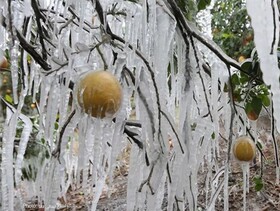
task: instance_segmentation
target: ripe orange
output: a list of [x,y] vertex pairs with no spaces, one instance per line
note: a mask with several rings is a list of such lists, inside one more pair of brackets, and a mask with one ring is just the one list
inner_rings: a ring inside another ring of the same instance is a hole
[[246,136],[242,136],[238,138],[237,138],[235,142],[234,141],[233,149],[233,153],[236,159],[240,161],[251,161],[255,156],[256,151],[256,147],[255,143],[248,137]]
[[8,59],[7,61],[6,57],[2,56],[4,57],[0,58],[0,69],[7,69],[9,64],[8,63]]
[[118,111],[121,105],[122,97],[122,90],[121,86],[118,81],[113,74],[107,71],[93,71],[95,72],[90,72],[83,76],[78,84],[77,95],[78,103],[84,112],[98,118],[111,117]]
[[246,114],[248,118],[249,119],[253,121],[257,120],[258,119],[258,115],[253,111],[250,111],[246,113]]
[[238,62],[241,63],[246,60],[246,57],[242,55],[238,57]]
[[34,109],[36,108],[36,104],[35,103],[31,103],[30,106],[33,110]]

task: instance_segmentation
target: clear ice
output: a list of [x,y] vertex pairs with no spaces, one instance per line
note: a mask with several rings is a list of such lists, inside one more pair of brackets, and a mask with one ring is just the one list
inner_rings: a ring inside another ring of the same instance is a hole
[[[22,210],[31,201],[36,199],[39,206],[44,206],[46,210],[54,210],[60,205],[57,198],[66,198],[66,194],[69,189],[81,188],[84,194],[93,196],[88,203],[90,210],[96,210],[104,188],[110,188],[117,163],[117,158],[126,146],[131,143],[131,147],[127,188],[127,210],[162,210],[163,205],[168,210],[198,210],[199,176],[202,172],[206,174],[204,192],[206,210],[213,210],[220,196],[228,199],[228,180],[229,168],[228,159],[221,164],[216,159],[220,152],[218,137],[221,132],[226,139],[231,135],[229,129],[231,108],[228,94],[222,91],[222,85],[228,81],[228,67],[202,42],[194,37],[188,37],[185,30],[179,30],[184,24],[176,19],[177,14],[172,14],[171,4],[175,0],[141,0],[136,2],[120,0],[80,1],[49,0],[45,1],[17,0],[13,1],[0,1],[0,32],[4,38],[0,37],[0,49],[9,49],[11,56],[11,71],[15,108],[3,99],[7,107],[3,127],[1,147],[1,210]],[[123,86],[123,99],[122,106],[114,119],[96,119],[85,114],[78,106],[76,96],[76,83],[81,75],[89,70],[109,69],[118,79]],[[247,6],[255,32],[255,41],[266,83],[271,85],[274,104],[280,104],[279,75],[276,50],[278,42],[279,21],[276,0],[271,7],[271,1],[263,1],[247,0]],[[218,49],[210,40],[209,31],[209,13],[199,15],[204,32],[192,29],[208,43]],[[23,114],[24,98],[30,95],[38,113],[37,119]],[[25,156],[28,146],[32,141],[39,149],[36,156],[30,159]],[[280,106],[274,108],[278,131],[280,127]],[[128,124],[133,109],[138,124],[134,127]],[[240,131],[245,129],[235,117],[234,128]],[[29,180],[23,177],[22,168],[33,177]],[[25,43],[30,45],[31,51],[20,50]],[[246,190],[246,174],[244,173],[244,194]],[[222,132],[220,118],[226,129]],[[18,69],[19,58],[24,62]],[[133,139],[125,129],[134,134]],[[225,211],[229,205],[224,202]],[[7,12],[10,6],[12,13]]]

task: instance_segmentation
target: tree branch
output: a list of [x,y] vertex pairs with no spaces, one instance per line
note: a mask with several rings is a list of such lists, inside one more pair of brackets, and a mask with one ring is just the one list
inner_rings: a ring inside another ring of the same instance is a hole
[[41,15],[40,12],[38,5],[36,0],[32,0],[31,3],[32,7],[34,11],[37,24],[37,32],[38,32],[41,45],[42,49],[42,56],[44,60],[47,60],[47,52],[45,47],[44,38],[45,37],[43,32],[42,27],[40,20]]
[[[193,36],[195,38],[203,44],[208,48],[222,61],[227,65],[229,65],[243,72],[243,71],[238,63],[234,60],[228,56],[212,41],[207,39],[192,27],[190,27],[181,10],[175,1],[176,0],[167,0],[168,3],[174,16],[179,24],[182,35],[184,38],[186,35],[186,31],[189,36]],[[183,39],[186,40],[186,38]]]
[[[161,106],[159,96],[159,91],[156,82],[155,78],[155,74],[149,62],[145,57],[139,50],[134,48],[131,44],[128,44],[128,47],[132,50],[134,50],[137,56],[142,59],[142,60],[146,66],[151,78],[154,89],[155,89],[156,101],[158,111],[157,113],[157,117],[159,121],[158,129],[157,134],[157,140],[158,140],[161,147],[162,153],[163,151],[162,143],[160,142],[161,126]],[[126,41],[122,38],[112,32],[109,26],[104,19],[104,15],[102,6],[99,1],[100,0],[96,0],[96,10],[98,14],[100,21],[104,27],[106,23],[106,34],[107,32],[111,37],[112,40],[116,40],[124,44],[126,44]],[[154,127],[153,130],[155,131]],[[145,108],[147,106],[146,104]]]
[[73,110],[69,116],[66,121],[63,125],[61,129],[59,134],[59,138],[56,148],[52,153],[52,156],[59,158],[57,159],[60,160],[59,155],[60,157],[61,149],[62,138],[65,132],[66,128],[75,114],[76,112],[76,110]]
[[51,66],[37,53],[33,46],[30,45],[25,39],[21,33],[16,28],[16,31],[17,37],[23,49],[27,51],[40,66],[46,71],[51,70]]

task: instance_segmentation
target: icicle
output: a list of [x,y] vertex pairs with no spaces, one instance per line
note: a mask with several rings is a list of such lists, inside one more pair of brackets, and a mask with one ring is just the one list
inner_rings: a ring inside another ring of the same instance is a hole
[[[277,50],[279,38],[279,12],[276,0],[268,1],[263,1],[247,0],[247,10],[251,18],[252,26],[254,30],[254,40],[260,61],[260,66],[263,73],[263,77],[264,81],[267,85],[271,85],[272,98],[275,105],[280,105],[279,79],[280,75],[278,65]],[[276,106],[274,114],[276,121],[277,130],[280,131],[280,107]]]
[[22,114],[18,117],[23,121],[24,124],[24,128],[23,128],[19,144],[15,166],[15,184],[18,185],[19,185],[22,173],[22,164],[27,145],[30,135],[32,131],[32,123],[30,119],[26,116]]
[[243,209],[244,211],[248,210],[245,208],[247,207],[246,202],[247,201],[246,198],[246,193],[249,191],[246,189],[250,188],[248,187],[249,175],[249,163],[241,163],[242,170],[243,174]]
[[138,187],[138,186],[143,178],[143,165],[140,164],[145,161],[144,160],[143,154],[136,145],[132,145],[131,150],[129,168],[128,182],[127,195],[127,210],[134,210],[137,201]]
[[[31,0],[25,0],[23,3],[22,8],[23,6],[23,14],[27,17],[31,17],[29,16],[33,15],[33,10],[31,6]],[[28,30],[27,31],[28,33]]]
[[12,82],[13,98],[15,104],[18,104],[18,52],[18,41],[15,41],[14,45],[11,50],[11,59],[10,63],[11,63],[10,69],[12,78]]
[[54,82],[53,84],[52,82],[52,86],[49,93],[47,107],[46,112],[45,131],[45,137],[46,141],[50,144],[51,149],[55,148],[54,147],[53,136],[54,135],[53,132],[58,129],[56,129],[56,121],[57,117],[58,107],[60,103],[60,90],[58,84]]
[[[26,1],[26,2],[22,4],[16,1],[12,1],[14,2],[11,2],[12,16],[12,21],[13,27],[18,28],[16,29],[21,29],[21,28],[23,25],[24,20],[25,16],[30,16],[31,12],[32,14],[31,6],[30,2]],[[14,32],[15,34],[15,31]]]
[[[39,65],[35,64],[32,60],[31,65],[31,69],[35,70],[33,72],[32,70],[30,74],[34,73],[33,85],[33,89],[30,90],[33,90],[32,97],[32,102],[37,102],[36,99],[36,95],[39,91],[41,82],[41,79],[38,66]],[[30,79],[30,83],[29,81],[30,86],[32,85],[31,78]],[[30,78],[32,76],[31,74]]]
[[229,196],[229,189],[228,191],[229,187],[228,182],[229,177],[228,164],[226,164],[224,175],[224,211],[228,211],[229,209],[229,200],[228,202]]
[[[158,87],[158,91],[160,95],[161,104],[165,106],[168,97],[169,89],[167,82],[168,74],[168,66],[170,53],[171,42],[173,39],[175,28],[174,20],[171,20],[171,19],[167,13],[163,11],[161,7],[157,7],[157,24],[156,26],[157,34],[156,36],[157,42],[155,42],[154,53],[154,63],[156,82]],[[167,30],[169,32],[167,35],[163,32]]]
[[119,155],[124,145],[123,141],[121,141],[123,138],[122,132],[125,125],[125,120],[127,117],[129,113],[128,113],[126,108],[129,106],[130,102],[131,91],[128,87],[124,86],[123,89],[123,99],[122,106],[116,118],[114,133],[112,139],[112,143],[109,143],[113,146],[111,146],[112,150],[110,158],[110,169],[109,173],[110,183],[112,182],[113,170],[115,169],[117,156]]
[[1,174],[1,184],[2,206],[2,210],[14,210],[14,183],[13,158],[14,142],[16,134],[16,130],[18,114],[16,113],[18,112],[14,113],[8,107],[7,109],[7,116],[6,121],[4,127],[3,135],[2,148],[2,153]]
[[61,169],[60,165],[56,159],[57,158],[52,158],[50,161],[49,165],[45,170],[45,177],[42,189],[44,200],[44,205],[45,209],[50,210],[54,210],[56,206],[57,198],[59,196],[60,190],[60,183],[65,180],[64,179],[65,174],[64,173],[63,169]]

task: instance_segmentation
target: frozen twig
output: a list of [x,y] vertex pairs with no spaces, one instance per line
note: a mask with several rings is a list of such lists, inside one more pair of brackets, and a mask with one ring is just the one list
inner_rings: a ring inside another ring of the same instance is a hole
[[34,47],[26,41],[23,35],[17,30],[16,29],[16,33],[20,43],[22,47],[25,50],[30,54],[33,58],[43,69],[47,71],[51,69],[51,66],[36,52],[35,47]]
[[233,92],[233,84],[231,79],[231,75],[230,68],[228,65],[229,82],[229,96],[231,105],[231,109],[230,124],[229,129],[228,146],[227,162],[227,166],[229,164],[231,152],[231,148],[233,135],[233,123],[235,115],[236,112],[237,114],[237,111],[235,107]]
[[184,154],[184,150],[180,139],[178,134],[175,128],[171,122],[169,118],[165,112],[161,111],[161,112],[168,122],[171,127],[172,130],[175,135],[180,147],[182,153]]
[[[140,126],[138,122],[138,124],[134,124],[134,123],[129,121],[125,121],[124,132],[128,137],[128,138],[132,139],[133,142],[141,149],[143,149],[143,143],[134,136],[136,136],[140,135],[128,129],[127,126],[132,126],[141,127],[141,123]],[[114,117],[113,122],[117,121],[116,120]]]
[[205,99],[207,106],[208,110],[208,114],[210,115],[211,122],[213,122],[213,117],[211,111],[210,104],[208,99],[206,87],[202,76],[200,71],[198,71],[198,74],[200,78],[204,93]]
[[[245,123],[243,119],[240,115],[238,115],[238,111],[237,110],[236,105],[233,99],[233,93],[232,89],[233,85],[231,79],[231,73],[228,65],[229,82],[229,87],[230,85],[229,89],[230,87],[229,94],[230,102],[232,107],[230,107],[234,110],[231,112],[235,112],[234,113],[239,116],[238,117],[242,124],[243,125],[245,125]],[[246,126],[246,131],[252,139],[252,140],[256,140],[255,139],[250,130],[251,129]],[[256,146],[262,157],[266,160],[266,158],[262,151],[262,150],[258,144],[256,144]],[[232,141],[228,140],[229,141],[231,142]],[[233,115],[232,113],[231,115]],[[232,128],[231,126],[230,128]]]
[[[11,35],[12,39],[12,43],[14,46],[15,37],[13,27],[13,23],[12,19],[13,21],[12,14],[11,2],[13,1],[9,0],[8,0],[8,23],[9,31]],[[3,21],[4,23],[4,18]]]
[[271,44],[271,50],[270,54],[273,54],[274,47],[276,40],[276,18],[280,18],[278,17],[276,17],[274,4],[274,0],[271,0],[271,4],[273,16],[273,40]]
[[172,183],[172,179],[170,170],[168,161],[166,167],[168,177],[169,183]]
[[100,56],[103,62],[104,68],[104,70],[107,70],[108,69],[108,65],[104,56],[100,48],[97,46],[96,48],[98,53],[99,53]]
[[153,188],[150,183],[151,178],[153,173],[154,167],[155,164],[153,164],[151,168],[150,172],[147,178],[148,179],[146,179],[141,183],[139,188],[138,191],[141,192],[145,184],[147,184],[150,190],[152,195],[154,195],[155,192],[154,192]]
[[271,128],[271,132],[272,138],[274,149],[275,160],[276,166],[277,167],[279,168],[279,151],[277,141],[275,137],[275,132],[276,134],[275,128],[275,124],[274,109],[274,105],[272,100],[272,113],[271,117],[272,115],[271,124],[272,122]]
[[38,4],[36,0],[32,0],[34,1],[31,1],[31,5],[34,11],[35,15],[36,22],[37,24],[37,31],[39,35],[40,42],[42,49],[42,58],[45,60],[47,60],[47,53],[44,41],[44,36],[45,38],[41,23],[40,18],[41,16]]
[[[175,1],[176,0],[167,0],[171,8],[171,10],[174,16],[179,24],[183,37],[185,37],[186,33],[190,36],[194,37],[208,48],[215,54],[219,57],[218,58],[226,64],[231,66],[237,69],[242,71],[242,70],[239,64],[234,60],[228,56],[213,42],[207,39],[192,27],[189,24],[186,19],[181,10]],[[183,39],[186,40],[186,38]]]
[[57,159],[60,160],[59,155],[60,157],[61,149],[62,138],[68,125],[75,114],[76,112],[76,110],[73,110],[62,127],[59,134],[59,138],[56,148],[52,153],[52,156],[59,158]]
[[[162,143],[160,142],[161,136],[161,106],[159,96],[159,91],[156,82],[155,78],[155,74],[149,62],[145,57],[139,50],[134,48],[131,44],[128,44],[128,47],[132,50],[134,50],[137,56],[142,59],[142,60],[146,66],[151,78],[153,86],[155,90],[157,109],[158,109],[157,116],[159,122],[157,134],[157,140],[158,140],[161,147],[162,152],[164,152],[163,149]],[[98,14],[101,23],[104,27],[106,24],[106,32],[111,36],[112,40],[115,40],[120,42],[126,45],[126,41],[112,32],[109,26],[104,19],[103,9],[101,4],[100,4],[99,0],[96,0],[96,10]],[[147,110],[149,104],[144,101],[142,102],[144,103]],[[139,97],[143,100],[145,100],[144,96],[141,97],[141,92],[139,92]],[[154,125],[153,120],[153,114],[150,119],[152,123],[152,125]],[[153,130],[155,133],[155,129],[153,126]]]

